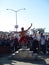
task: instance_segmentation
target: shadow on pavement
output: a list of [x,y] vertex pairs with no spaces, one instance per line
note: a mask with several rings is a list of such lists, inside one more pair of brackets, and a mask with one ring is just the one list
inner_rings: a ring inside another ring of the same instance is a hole
[[[31,59],[23,58],[25,59],[21,58],[13,58],[13,56],[11,56],[10,60],[14,60],[20,62],[30,63],[35,64],[42,65],[40,64],[44,65],[49,65],[49,64],[47,64],[47,61],[44,59],[46,59],[49,58],[49,56],[49,55],[45,54],[47,55],[40,55],[40,54],[35,58]],[[48,59],[48,63],[49,61],[49,59]]]
[[[21,58],[17,59],[8,59],[8,56],[4,57],[6,56],[2,57],[0,57],[0,65],[16,65],[14,64],[18,62],[17,61],[20,63],[20,62],[29,63],[33,64],[34,65],[35,64],[40,65],[49,65],[49,64],[46,64],[48,63],[44,60],[48,58],[49,58],[49,56],[47,55],[43,56],[42,54],[42,56],[44,59],[38,58],[40,59],[19,59]],[[49,62],[49,61],[48,60],[48,62]],[[20,65],[21,65],[22,64],[20,64]]]
[[41,64],[46,65],[47,65],[44,59],[31,59],[33,60],[25,59],[16,59],[16,61],[28,63],[36,64],[41,65]]
[[15,65],[15,62],[11,60],[8,59],[8,57],[0,57],[0,65]]

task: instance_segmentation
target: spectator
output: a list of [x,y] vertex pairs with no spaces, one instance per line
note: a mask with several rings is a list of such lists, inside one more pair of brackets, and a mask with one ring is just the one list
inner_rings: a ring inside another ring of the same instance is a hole
[[41,49],[42,53],[46,53],[46,49],[45,38],[42,32],[41,34]]

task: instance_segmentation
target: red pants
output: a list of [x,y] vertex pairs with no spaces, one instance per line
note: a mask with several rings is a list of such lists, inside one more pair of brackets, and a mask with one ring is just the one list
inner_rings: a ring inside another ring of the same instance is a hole
[[19,41],[19,45],[23,44],[22,43],[23,40],[25,46],[27,43],[27,39],[24,35],[24,37],[21,37]]

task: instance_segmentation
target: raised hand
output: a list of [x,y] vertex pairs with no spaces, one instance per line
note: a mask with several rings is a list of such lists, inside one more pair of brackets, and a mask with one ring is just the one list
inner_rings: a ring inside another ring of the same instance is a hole
[[31,25],[32,27],[32,22]]

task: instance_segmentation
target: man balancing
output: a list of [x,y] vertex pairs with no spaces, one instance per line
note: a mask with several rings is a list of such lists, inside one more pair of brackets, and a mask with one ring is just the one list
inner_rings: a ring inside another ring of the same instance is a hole
[[21,31],[15,33],[20,33],[19,45],[21,46],[22,44],[22,40],[24,42],[24,46],[27,46],[27,42],[26,33],[32,26],[32,23],[29,28],[26,30],[25,31],[23,26],[21,29]]

